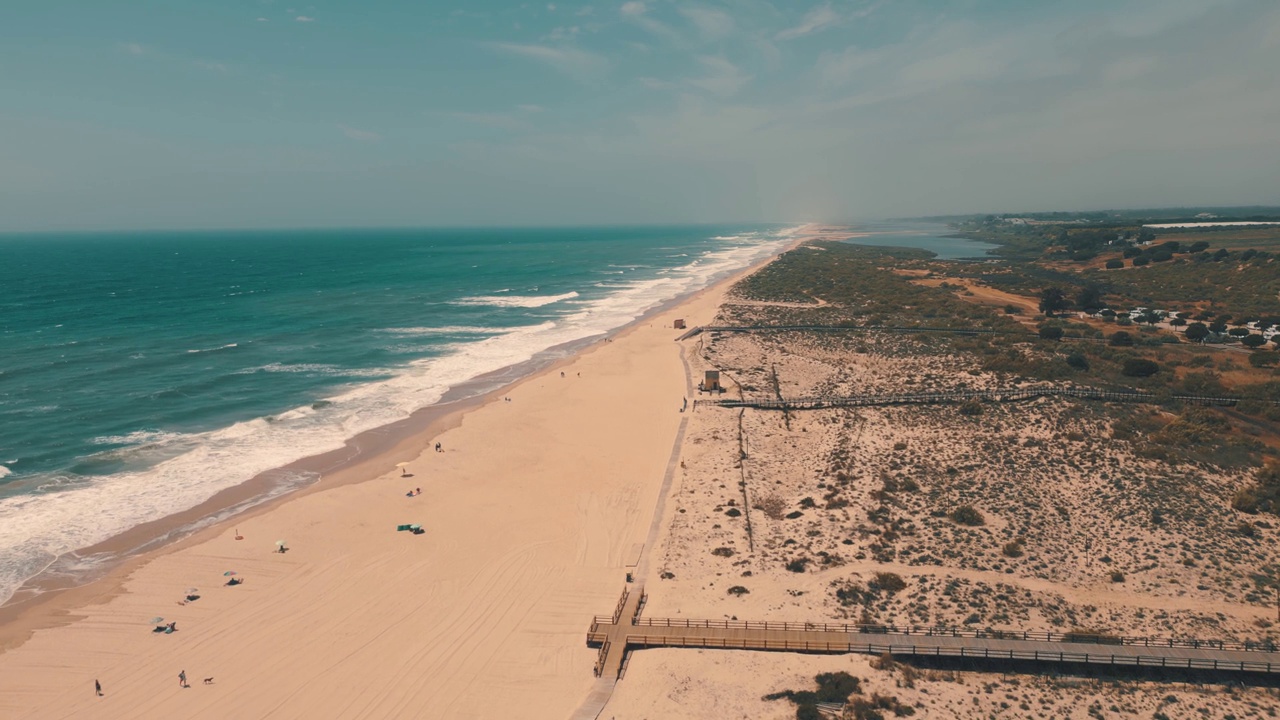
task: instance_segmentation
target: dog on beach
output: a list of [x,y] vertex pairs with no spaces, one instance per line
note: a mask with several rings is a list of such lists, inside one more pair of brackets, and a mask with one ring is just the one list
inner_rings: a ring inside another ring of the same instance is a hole
[[213,684],[214,678],[212,677],[207,677],[209,678],[205,678],[204,677],[203,684],[210,685],[208,684]]

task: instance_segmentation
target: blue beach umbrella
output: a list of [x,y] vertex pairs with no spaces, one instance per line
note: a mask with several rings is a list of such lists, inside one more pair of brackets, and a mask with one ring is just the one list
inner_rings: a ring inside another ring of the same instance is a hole
[[150,620],[150,624],[155,625],[159,625],[164,621],[164,617],[157,616]]

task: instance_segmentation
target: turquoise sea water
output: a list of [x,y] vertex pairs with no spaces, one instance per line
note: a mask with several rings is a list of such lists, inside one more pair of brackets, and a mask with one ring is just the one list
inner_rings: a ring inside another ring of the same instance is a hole
[[[779,251],[788,233],[777,227],[716,227],[173,233],[0,237],[0,428],[0,602],[24,580],[45,569],[73,571],[94,561],[71,553],[141,523],[181,511],[258,473],[335,447],[361,431],[402,419],[467,379],[523,362],[554,346],[596,336],[623,325],[659,303],[704,286],[713,278]],[[283,477],[280,492],[312,479]]]

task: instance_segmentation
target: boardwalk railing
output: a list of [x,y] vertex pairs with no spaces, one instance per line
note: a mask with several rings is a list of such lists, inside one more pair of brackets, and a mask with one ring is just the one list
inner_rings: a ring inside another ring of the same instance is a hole
[[691,647],[837,653],[858,653],[878,655],[949,657],[995,660],[1012,660],[1140,667],[1268,673],[1280,672],[1280,663],[1204,658],[1133,655],[977,647],[833,642],[796,640],[749,639],[702,637],[628,635],[626,640],[629,647]]
[[620,621],[622,613],[629,595],[629,590],[625,585],[622,592],[622,593],[613,613],[612,618],[612,623],[616,624]]
[[[848,396],[828,396],[775,399],[769,398],[719,399],[695,400],[695,405],[708,405],[733,408],[746,407],[761,409],[793,410],[914,404],[942,404],[977,400],[999,402],[1011,402],[1046,397],[1062,397],[1119,402],[1142,402],[1153,403],[1172,402],[1217,406],[1234,406],[1246,398],[1193,395],[1163,395],[1125,391],[1113,391],[1091,388],[1044,386],[1033,386],[1022,388],[1002,388],[986,390],[962,390],[922,393],[891,393]],[[1280,405],[1280,401],[1260,401]]]
[[599,651],[597,660],[595,663],[593,671],[595,676],[599,677],[602,675],[611,644],[608,640],[604,640]]
[[680,619],[676,618],[637,618],[633,624],[639,627],[691,628],[845,633],[849,634],[894,635],[985,639],[1148,647],[1206,649],[1265,652],[1280,652],[1280,647],[1272,642],[1244,642],[1182,638],[1158,638],[1072,632],[990,630],[950,627],[897,626],[825,623]]

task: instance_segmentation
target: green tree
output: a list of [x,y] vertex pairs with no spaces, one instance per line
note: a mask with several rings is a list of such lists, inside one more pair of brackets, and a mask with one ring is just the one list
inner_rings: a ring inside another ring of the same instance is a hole
[[1039,310],[1047,316],[1051,317],[1056,313],[1069,308],[1069,303],[1062,289],[1055,287],[1044,288],[1040,296]]
[[1101,290],[1097,286],[1090,285],[1081,289],[1077,295],[1076,300],[1076,306],[1085,311],[1093,311],[1103,307],[1102,296]]
[[1201,322],[1196,322],[1187,326],[1184,335],[1189,341],[1196,342],[1200,342],[1207,338],[1210,332],[1208,326]]
[[1254,333],[1244,336],[1241,340],[1242,344],[1246,347],[1253,349],[1263,346],[1267,341],[1262,335]]
[[1041,339],[1054,340],[1060,340],[1063,336],[1064,332],[1061,327],[1047,325],[1039,327],[1039,336]]

